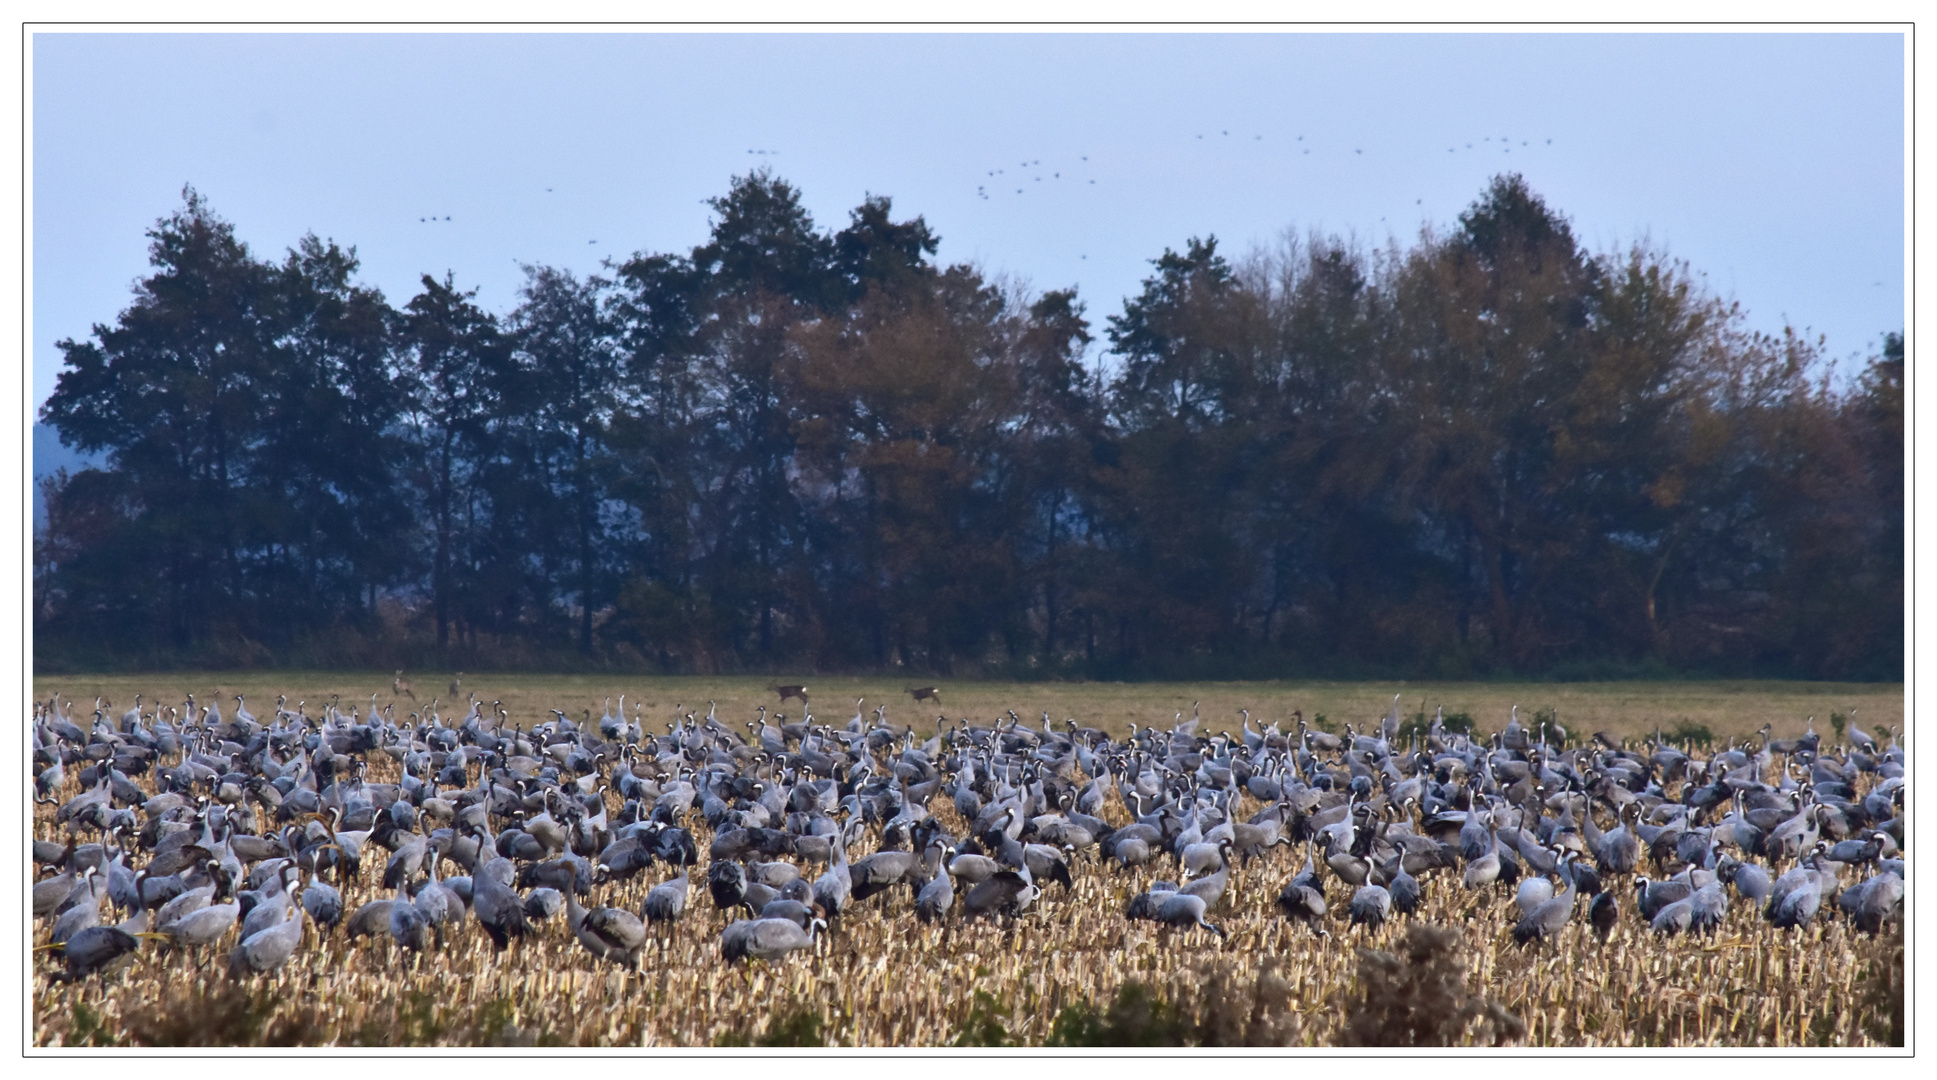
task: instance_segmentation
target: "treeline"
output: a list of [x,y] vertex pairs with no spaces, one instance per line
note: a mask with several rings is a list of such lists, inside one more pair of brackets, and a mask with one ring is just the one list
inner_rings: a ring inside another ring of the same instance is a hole
[[258,260],[196,193],[150,232],[153,269],[115,324],[59,344],[67,363],[42,417],[107,467],[52,478],[34,559],[36,663],[603,665],[680,671],[913,669],[1093,676],[1694,672],[1899,679],[1903,669],[1903,351],[1899,335],[1854,378],[1833,378],[1810,341],[1749,333],[1740,312],[1703,291],[1690,269],[1647,249],[1592,254],[1517,175],[1497,178],[1451,230],[1383,251],[1318,237],[1230,262],[1211,238],[1162,253],[1138,294],[1096,328],[1073,291],[1027,295],[966,266],[936,265],[937,234],[872,196],[836,231],[817,227],[785,181],[758,171],[715,200],[710,239],[687,253],[638,254],[594,277],[530,266],[515,310],[498,317],[445,275],[398,308],[357,280],[356,252],[310,236],[278,261]]

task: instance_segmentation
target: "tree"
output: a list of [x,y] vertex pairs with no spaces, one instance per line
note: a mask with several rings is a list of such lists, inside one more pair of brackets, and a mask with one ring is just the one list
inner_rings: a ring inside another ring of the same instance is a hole
[[921,217],[899,223],[892,220],[892,200],[885,196],[868,195],[861,206],[850,212],[850,225],[833,237],[833,270],[846,282],[848,303],[859,302],[872,288],[887,287],[893,291],[933,272],[926,259],[938,250],[939,240]]
[[694,564],[710,607],[727,620],[733,649],[744,647],[763,658],[773,658],[783,605],[797,618],[803,613],[783,591],[802,552],[803,522],[787,475],[794,448],[789,410],[790,332],[795,325],[837,311],[847,289],[833,265],[835,243],[816,228],[792,186],[762,170],[737,179],[728,194],[711,202],[716,215],[709,241],[693,250],[689,262],[699,275],[694,306],[702,328],[691,348],[690,377],[704,398],[690,451],[700,467],[693,480]]
[[[1072,667],[1095,674],[1263,675],[1348,670],[1459,675],[1632,665],[1819,677],[1902,677],[1904,339],[1891,334],[1852,383],[1835,379],[1818,339],[1751,332],[1740,309],[1707,295],[1690,269],[1649,248],[1594,254],[1519,176],[1496,177],[1451,230],[1377,252],[1318,235],[1231,262],[1210,237],[1164,252],[1104,332],[1111,359],[1086,369],[1090,321],[1075,292],[1000,287],[971,266],[937,266],[935,230],[870,193],[835,232],[816,225],[794,186],[763,170],[732,180],[704,242],[683,253],[636,253],[603,278],[534,266],[503,324],[445,274],[396,311],[357,278],[357,249],[307,235],[276,261],[259,261],[193,191],[149,232],[152,268],[114,324],[59,343],[69,361],[43,413],[64,441],[106,459],[46,484],[48,527],[36,537],[34,579],[38,655],[223,663],[290,656],[301,645],[356,664],[424,638],[521,660],[571,648],[599,664],[644,653],[667,669]],[[371,618],[381,596],[418,616],[396,625]]]
[[923,662],[945,672],[956,655],[977,655],[1016,593],[1013,507],[996,488],[995,460],[1018,407],[1015,358],[1003,348],[1004,299],[967,268],[958,267],[898,286],[875,288],[846,320],[823,320],[796,333],[801,353],[796,411],[801,463],[813,481],[815,517],[833,527],[820,550],[840,553],[836,582],[826,593],[852,612],[844,624],[873,642],[876,661]]
[[708,242],[694,249],[690,261],[707,279],[715,296],[751,297],[764,294],[811,312],[826,309],[840,302],[847,289],[834,269],[835,242],[816,230],[796,188],[762,168],[744,177],[736,177],[728,194],[708,201],[716,216]]
[[450,622],[460,616],[473,625],[480,616],[473,570],[481,516],[489,511],[478,483],[484,463],[493,456],[490,419],[504,409],[497,391],[508,379],[509,348],[493,316],[474,305],[475,291],[458,291],[449,272],[441,283],[425,274],[421,279],[422,290],[405,308],[402,335],[407,353],[403,383],[409,428],[415,439],[412,458],[416,471],[411,488],[420,495],[431,521],[430,589],[436,640],[440,650],[448,645]]
[[1256,391],[1266,343],[1257,296],[1244,287],[1211,240],[1191,240],[1182,255],[1166,250],[1122,315],[1110,317],[1107,336],[1123,361],[1107,397],[1117,435],[1095,475],[1099,493],[1098,516],[1113,567],[1092,595],[1095,605],[1113,607],[1120,653],[1127,659],[1153,647],[1166,652],[1206,647],[1230,648],[1243,633],[1236,616],[1258,575],[1253,549],[1244,542],[1248,519],[1245,447],[1253,437],[1236,420]]
[[602,295],[609,282],[595,275],[581,282],[571,272],[541,266],[528,268],[520,304],[508,322],[513,355],[500,383],[496,440],[503,449],[496,462],[499,484],[494,496],[494,523],[521,554],[536,555],[550,576],[539,588],[569,595],[576,618],[579,651],[592,653],[595,612],[613,597],[611,582],[619,552],[613,544],[607,493],[612,475],[605,434],[621,402],[623,349]]
[[61,559],[53,578],[75,604],[81,621],[110,640],[137,641],[159,619],[177,645],[244,640],[285,644],[309,627],[349,619],[372,606],[378,586],[404,580],[408,511],[396,497],[399,462],[391,355],[393,314],[380,293],[355,284],[356,253],[308,235],[278,266],[258,261],[192,189],[184,190],[184,207],[150,230],[152,275],[137,284],[134,301],[113,327],[96,326],[91,342],[61,341],[68,364],[42,413],[72,446],[109,453],[105,475],[79,476],[62,490],[47,550]]
[[171,639],[185,644],[206,637],[218,621],[243,615],[234,605],[245,598],[243,531],[250,517],[246,496],[275,362],[275,335],[267,317],[273,278],[193,189],[184,189],[184,207],[149,230],[152,275],[136,284],[134,300],[113,326],[95,325],[91,341],[61,340],[65,368],[42,412],[66,444],[88,452],[108,451],[107,476],[79,475],[49,510],[53,545],[68,553],[59,570],[73,587],[83,623],[112,639],[139,639],[153,620],[162,620]]
[[1003,448],[1005,490],[1024,507],[1018,545],[1031,594],[1041,594],[1041,655],[1052,666],[1062,663],[1064,613],[1078,593],[1088,547],[1088,516],[1085,505],[1093,451],[1106,436],[1093,380],[1081,365],[1083,353],[1093,340],[1082,304],[1073,290],[1052,290],[1030,303],[1015,342],[1017,385],[1016,415]]
[[1458,234],[1414,252],[1395,284],[1396,343],[1385,355],[1384,382],[1374,400],[1372,421],[1396,445],[1398,481],[1414,506],[1438,520],[1459,568],[1479,587],[1480,603],[1462,613],[1465,621],[1482,620],[1487,635],[1508,662],[1531,665],[1567,642],[1568,630],[1553,624],[1539,598],[1566,586],[1564,563],[1545,558],[1568,542],[1568,513],[1559,493],[1558,437],[1589,401],[1591,354],[1588,345],[1602,271],[1575,243],[1570,228],[1515,176],[1498,177],[1475,206],[1462,215]]
[[[279,507],[278,520],[257,542],[269,562],[292,572],[281,594],[335,595],[340,607],[373,612],[378,587],[403,583],[412,570],[410,537],[416,524],[410,501],[403,496],[405,446],[398,418],[402,403],[393,362],[396,316],[380,292],[354,284],[358,262],[355,251],[306,235],[275,274],[277,361],[266,377],[256,490],[265,507]],[[268,556],[278,551],[295,554],[293,560]]]

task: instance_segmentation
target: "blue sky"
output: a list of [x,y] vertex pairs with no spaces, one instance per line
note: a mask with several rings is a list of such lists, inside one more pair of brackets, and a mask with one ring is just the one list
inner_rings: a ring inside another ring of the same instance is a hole
[[146,229],[193,183],[261,256],[277,257],[308,231],[358,247],[365,278],[401,306],[424,274],[450,271],[491,310],[509,310],[527,261],[586,271],[635,251],[684,251],[706,237],[709,198],[761,164],[798,185],[818,223],[838,228],[868,192],[892,196],[898,216],[923,215],[943,239],[940,254],[1044,289],[1077,286],[1099,330],[1165,247],[1214,233],[1232,255],[1314,227],[1372,245],[1409,244],[1423,225],[1449,226],[1496,172],[1518,170],[1599,251],[1647,240],[1705,273],[1714,291],[1742,302],[1754,328],[1810,327],[1837,357],[1872,352],[1882,331],[1904,326],[1904,47],[1898,34],[1367,34],[1119,34],[455,34],[35,34],[32,39],[32,404],[51,392],[60,357],[52,342],[113,320],[146,267]]

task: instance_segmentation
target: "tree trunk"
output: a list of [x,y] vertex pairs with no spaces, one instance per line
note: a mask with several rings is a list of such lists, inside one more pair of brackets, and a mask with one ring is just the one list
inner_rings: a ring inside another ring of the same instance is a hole
[[1509,554],[1503,545],[1483,533],[1479,536],[1482,552],[1482,565],[1487,578],[1492,638],[1501,655],[1515,662],[1519,661],[1517,636],[1514,621],[1514,613],[1507,589],[1505,562]]

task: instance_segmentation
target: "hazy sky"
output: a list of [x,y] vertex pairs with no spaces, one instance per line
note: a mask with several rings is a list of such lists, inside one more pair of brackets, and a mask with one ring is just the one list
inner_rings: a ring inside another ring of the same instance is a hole
[[52,342],[115,319],[146,266],[146,230],[194,184],[260,257],[278,258],[308,230],[358,248],[366,280],[400,306],[417,291],[419,274],[450,271],[492,311],[511,308],[527,261],[586,271],[637,250],[683,252],[706,237],[708,207],[736,175],[765,164],[799,187],[818,224],[838,228],[868,192],[892,196],[898,218],[920,214],[942,238],[940,255],[1045,288],[1077,286],[1099,331],[1165,248],[1214,233],[1231,254],[1310,228],[1409,245],[1423,223],[1448,227],[1497,172],[1517,170],[1599,251],[1646,239],[1687,261],[1764,330],[1789,323],[1825,334],[1833,356],[1872,351],[1882,331],[1904,326],[1904,45],[1900,34],[683,34],[520,34],[35,34],[31,42],[33,404],[51,392],[60,357]]

